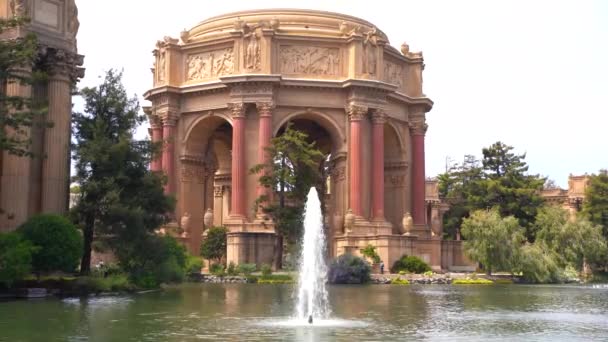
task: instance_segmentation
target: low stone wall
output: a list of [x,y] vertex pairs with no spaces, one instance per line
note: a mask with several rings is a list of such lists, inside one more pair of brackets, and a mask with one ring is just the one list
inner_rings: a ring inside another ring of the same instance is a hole
[[212,275],[201,275],[200,279],[198,280],[202,283],[247,283],[249,282],[247,278],[242,276],[223,276],[223,277]]

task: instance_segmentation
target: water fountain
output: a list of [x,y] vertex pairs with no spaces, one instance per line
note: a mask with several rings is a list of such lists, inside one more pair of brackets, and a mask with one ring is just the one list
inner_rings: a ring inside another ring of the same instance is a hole
[[326,287],[327,277],[327,267],[325,262],[326,242],[321,211],[321,204],[316,190],[313,186],[309,191],[305,208],[304,225],[304,232],[299,271],[296,312],[296,317],[301,320],[306,320],[309,324],[317,320],[327,319],[330,314]]

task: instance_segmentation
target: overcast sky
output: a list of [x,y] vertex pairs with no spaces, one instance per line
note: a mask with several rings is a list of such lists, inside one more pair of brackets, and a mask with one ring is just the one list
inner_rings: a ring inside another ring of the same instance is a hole
[[311,0],[301,1],[259,0],[255,1],[151,0],[107,0],[101,1],[77,0],[81,27],[78,35],[79,53],[85,55],[86,75],[79,86],[93,86],[100,82],[100,76],[109,68],[124,69],[124,82],[129,92],[139,97],[152,86],[151,68],[153,61],[152,52],[156,41],[167,35],[178,37],[181,30],[188,28],[209,17],[229,12],[251,9],[276,8],[300,8],[333,11],[360,17],[376,25],[387,34],[392,45],[398,48],[405,40],[413,51],[423,50],[425,59],[424,91],[436,104],[427,115],[429,127],[426,138],[426,176],[434,176],[445,170],[446,160],[462,161],[464,154],[481,155],[481,148],[499,140],[515,147],[517,152],[526,153],[531,172],[547,176],[566,187],[568,174],[594,173],[608,164],[608,1],[403,1]]

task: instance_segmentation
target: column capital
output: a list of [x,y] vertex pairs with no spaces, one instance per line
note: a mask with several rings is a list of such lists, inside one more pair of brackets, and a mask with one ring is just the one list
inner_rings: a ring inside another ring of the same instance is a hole
[[67,82],[77,82],[80,78],[84,77],[84,68],[81,67],[84,61],[84,56],[68,51],[41,45],[39,48],[39,54],[44,57],[44,61],[49,71],[49,78],[56,80],[63,80]]
[[275,106],[274,102],[270,101],[266,101],[268,102],[256,102],[256,107],[260,116],[263,116],[268,117],[272,116],[272,112],[275,107]]
[[230,113],[233,119],[240,118],[244,118],[246,114],[246,112],[247,104],[242,102],[239,102],[235,103],[228,103],[227,106],[231,113]]
[[385,110],[383,109],[377,108],[379,109],[373,109],[371,118],[373,123],[376,124],[382,124],[386,123],[387,119],[387,115]]
[[426,132],[428,128],[428,126],[425,121],[425,116],[423,115],[418,115],[414,116],[410,116],[409,126],[411,134],[416,135],[425,135]]
[[177,125],[178,117],[176,113],[169,111],[165,111],[167,112],[162,112],[155,115],[155,116],[161,120],[158,121],[162,122],[162,126],[173,126]]
[[350,121],[359,121],[363,119],[367,113],[369,107],[355,104],[349,104],[346,108],[349,118]]

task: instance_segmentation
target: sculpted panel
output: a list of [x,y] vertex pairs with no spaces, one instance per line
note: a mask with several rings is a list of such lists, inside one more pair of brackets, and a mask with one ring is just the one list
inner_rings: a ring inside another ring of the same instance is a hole
[[188,56],[187,63],[187,80],[190,81],[205,79],[218,77],[223,75],[232,74],[234,71],[233,48],[225,48],[225,49],[201,53]]
[[282,46],[280,50],[281,72],[287,74],[301,74],[324,75],[339,75],[340,71],[339,64],[340,66],[339,49],[337,48],[312,47],[308,46]]
[[385,59],[384,64],[384,81],[396,85],[401,89],[403,85],[404,75],[404,70],[403,66],[392,62]]

